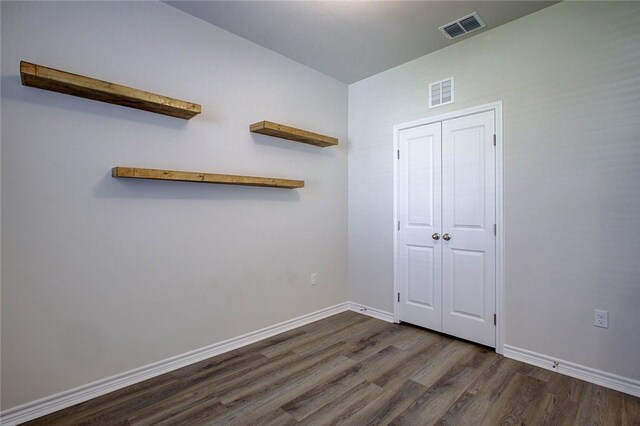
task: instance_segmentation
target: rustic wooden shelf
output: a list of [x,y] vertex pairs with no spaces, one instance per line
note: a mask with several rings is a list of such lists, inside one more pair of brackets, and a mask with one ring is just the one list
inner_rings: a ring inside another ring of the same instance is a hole
[[24,85],[71,95],[119,105],[184,119],[190,119],[201,112],[201,105],[128,87],[38,65],[27,62],[21,60],[20,67],[22,84]]
[[250,126],[250,132],[267,135],[322,147],[334,146],[338,144],[338,139],[320,134],[315,133],[299,129],[276,123],[268,121],[261,121]]
[[242,185],[249,186],[271,187],[291,189],[304,187],[304,181],[300,180],[293,180],[262,177],[240,176],[195,172],[140,168],[124,167],[114,167],[112,170],[112,176],[118,178],[129,178],[193,182],[217,184]]

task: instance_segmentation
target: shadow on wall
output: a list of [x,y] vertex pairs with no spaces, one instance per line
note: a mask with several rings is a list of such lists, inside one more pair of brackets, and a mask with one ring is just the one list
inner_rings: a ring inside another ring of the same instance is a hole
[[[38,104],[44,106],[100,116],[105,116],[121,120],[133,121],[175,129],[182,129],[188,124],[188,120],[173,117],[136,109],[93,100],[22,85],[20,75],[2,76],[0,80],[1,93],[3,98]],[[202,114],[196,117],[202,119]]]
[[[337,155],[336,149],[339,149],[340,145],[331,147],[322,148],[308,144],[303,143],[266,135],[259,135],[252,133],[251,136],[253,142],[257,144],[266,146],[269,150],[276,149],[286,149],[286,150],[299,152],[320,157],[335,158]],[[341,141],[340,144],[345,143]]]
[[306,188],[292,189],[215,184],[191,182],[161,181],[138,179],[130,179],[112,178],[110,169],[96,185],[93,192],[96,198],[150,199],[219,200],[259,200],[291,202],[300,200],[300,191]]

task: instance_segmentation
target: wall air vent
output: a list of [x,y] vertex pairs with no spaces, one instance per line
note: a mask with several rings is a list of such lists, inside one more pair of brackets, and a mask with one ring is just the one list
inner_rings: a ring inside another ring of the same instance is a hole
[[475,11],[474,13],[442,26],[438,28],[444,33],[447,38],[452,39],[462,36],[468,33],[479,29],[485,27],[485,24]]
[[439,107],[440,106],[453,103],[454,101],[454,82],[453,77],[433,83],[429,84],[429,108]]

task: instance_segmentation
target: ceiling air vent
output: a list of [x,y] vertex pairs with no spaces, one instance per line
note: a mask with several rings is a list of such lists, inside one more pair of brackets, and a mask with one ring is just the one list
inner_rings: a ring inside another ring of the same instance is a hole
[[454,101],[454,82],[453,77],[433,83],[429,84],[429,108],[439,107],[440,106],[453,103]]
[[468,33],[479,29],[485,27],[485,23],[481,20],[477,13],[475,12],[471,14],[438,28],[444,33],[447,38],[451,39],[459,37],[464,35]]

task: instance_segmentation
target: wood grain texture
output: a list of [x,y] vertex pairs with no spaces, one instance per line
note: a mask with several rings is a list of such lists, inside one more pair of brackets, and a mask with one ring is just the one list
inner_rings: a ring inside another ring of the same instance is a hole
[[324,135],[268,121],[262,121],[251,125],[250,126],[250,131],[252,132],[294,141],[321,147],[335,146],[339,142],[337,138],[331,137]]
[[237,185],[250,186],[269,187],[291,189],[304,187],[304,181],[264,177],[260,177],[229,175],[198,172],[155,169],[124,167],[119,166],[112,168],[112,177],[119,178],[126,178],[175,181],[195,182],[202,183]]
[[184,119],[190,119],[201,112],[201,105],[117,84],[67,72],[27,62],[21,61],[20,65],[21,79],[23,85],[109,103],[152,112]]
[[80,424],[113,425],[364,425],[379,424],[418,425],[486,425],[509,424],[545,425],[640,425],[640,399],[500,356],[487,348],[404,324],[391,324],[352,312],[346,312],[304,326],[256,343],[180,369],[32,421],[30,425],[73,425]]

